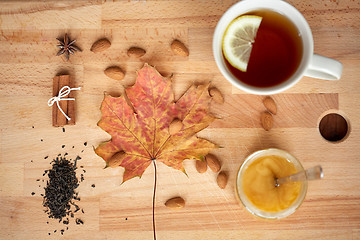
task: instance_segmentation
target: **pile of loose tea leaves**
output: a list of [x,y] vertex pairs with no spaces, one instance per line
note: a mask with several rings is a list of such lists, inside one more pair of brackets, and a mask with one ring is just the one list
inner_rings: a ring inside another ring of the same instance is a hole
[[[48,174],[47,175],[49,179],[45,188],[45,193],[43,197],[43,205],[46,209],[45,210],[49,217],[50,218],[58,219],[60,223],[62,220],[65,225],[69,224],[69,217],[74,218],[74,214],[81,209],[75,202],[80,201],[78,194],[75,190],[79,185],[79,181],[76,176],[76,172],[77,166],[76,167],[77,160],[82,159],[78,156],[72,164],[71,160],[66,159],[66,155],[62,156],[61,155],[56,157],[51,163],[53,168],[44,171],[44,175]],[[76,223],[81,222],[83,225],[83,221],[80,219],[76,219]]]

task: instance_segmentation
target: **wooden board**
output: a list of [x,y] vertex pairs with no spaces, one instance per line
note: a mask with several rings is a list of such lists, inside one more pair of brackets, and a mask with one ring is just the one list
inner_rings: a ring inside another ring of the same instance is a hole
[[[152,198],[154,171],[152,167],[148,168],[141,179],[135,178],[120,186],[123,169],[103,169],[104,161],[94,154],[93,147],[111,137],[95,125],[100,118],[99,108],[105,91],[119,96],[125,87],[135,83],[135,72],[146,62],[154,66],[165,76],[173,75],[174,90],[176,99],[193,83],[210,82],[224,93],[226,103],[221,106],[213,105],[212,110],[220,119],[198,134],[224,147],[213,152],[221,159],[223,169],[229,173],[229,184],[223,191],[216,186],[216,174],[210,171],[200,174],[195,171],[194,161],[188,160],[184,163],[188,176],[158,163],[158,184],[156,200],[156,223],[158,239],[360,239],[360,152],[358,148],[360,141],[360,41],[359,0],[288,1],[302,12],[312,28],[316,53],[340,60],[345,67],[340,81],[327,81],[304,78],[290,90],[274,96],[278,109],[273,129],[267,133],[261,128],[259,118],[264,109],[261,96],[247,94],[231,86],[220,74],[213,59],[211,47],[213,30],[222,14],[237,1],[229,0],[192,1],[188,0],[138,1],[80,1],[7,1],[0,2],[0,121],[1,125],[0,148],[0,239],[57,239],[61,235],[52,231],[64,227],[48,219],[42,208],[43,172],[50,167],[50,160],[58,154],[67,152],[72,159],[80,154],[85,178],[79,188],[80,204],[86,213],[81,216],[86,224],[79,226],[71,223],[63,239],[152,239]],[[322,181],[310,182],[305,201],[296,213],[280,221],[266,221],[253,217],[236,200],[234,193],[235,175],[244,158],[253,151],[269,147],[277,147],[288,151],[297,157],[306,168],[319,164],[323,165],[325,177]],[[64,72],[75,77],[76,87],[81,86],[82,90],[76,93],[77,119],[76,125],[58,129],[51,126],[51,108],[46,105],[52,94],[52,77]],[[332,143],[323,139],[318,130],[320,119],[328,112],[340,112],[350,123],[350,133],[341,143]],[[56,38],[67,32],[84,51],[71,56],[69,63],[56,56]],[[190,57],[173,56],[169,46],[174,38],[181,39],[190,49]],[[105,68],[117,64],[126,71],[125,79],[121,82],[110,79],[102,73]],[[170,211],[163,205],[167,199],[180,195],[186,200],[186,207],[178,211]],[[112,45],[107,51],[96,54],[89,51],[93,42],[102,37],[110,38]],[[131,45],[146,48],[147,54],[140,59],[129,58],[125,52]]]

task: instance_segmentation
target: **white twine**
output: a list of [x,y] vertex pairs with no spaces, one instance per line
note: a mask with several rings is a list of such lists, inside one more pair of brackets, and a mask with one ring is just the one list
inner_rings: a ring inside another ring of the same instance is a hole
[[60,106],[59,103],[62,100],[75,100],[75,98],[63,98],[65,97],[73,90],[80,90],[81,88],[82,87],[75,88],[71,88],[68,86],[64,86],[59,92],[58,96],[53,97],[49,99],[48,104],[48,106],[53,106],[53,105],[56,101],[57,106],[61,112],[66,118],[67,120],[71,120],[71,118],[65,114],[65,113]]

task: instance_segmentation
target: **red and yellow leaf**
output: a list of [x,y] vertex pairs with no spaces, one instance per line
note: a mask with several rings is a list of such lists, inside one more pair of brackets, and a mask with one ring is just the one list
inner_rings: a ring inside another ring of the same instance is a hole
[[[171,86],[171,80],[160,75],[155,68],[146,64],[137,73],[136,83],[125,90],[126,96],[114,97],[105,94],[101,107],[102,116],[97,125],[112,136],[110,141],[100,144],[95,150],[96,154],[100,156],[108,163],[115,154],[122,150],[121,159],[116,159],[116,164],[125,168],[123,182],[137,176],[141,177],[143,173],[152,161],[160,161],[168,166],[184,172],[183,161],[187,159],[195,159],[199,160],[211,150],[217,146],[209,141],[196,137],[196,133],[207,127],[214,119],[209,110],[210,98],[208,94],[208,85],[191,86],[185,94],[175,103]],[[170,135],[168,128],[174,118],[181,119],[183,127],[177,134]]]

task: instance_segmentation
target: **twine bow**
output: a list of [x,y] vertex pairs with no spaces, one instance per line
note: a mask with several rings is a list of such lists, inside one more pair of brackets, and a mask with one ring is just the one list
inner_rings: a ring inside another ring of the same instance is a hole
[[75,88],[71,88],[68,86],[64,86],[59,92],[58,96],[53,97],[49,99],[48,104],[48,106],[53,106],[53,105],[56,101],[57,106],[61,112],[66,118],[68,121],[72,119],[71,118],[65,114],[65,113],[60,106],[59,102],[62,100],[75,100],[75,98],[63,98],[65,97],[73,90],[80,90],[81,88],[82,87]]

